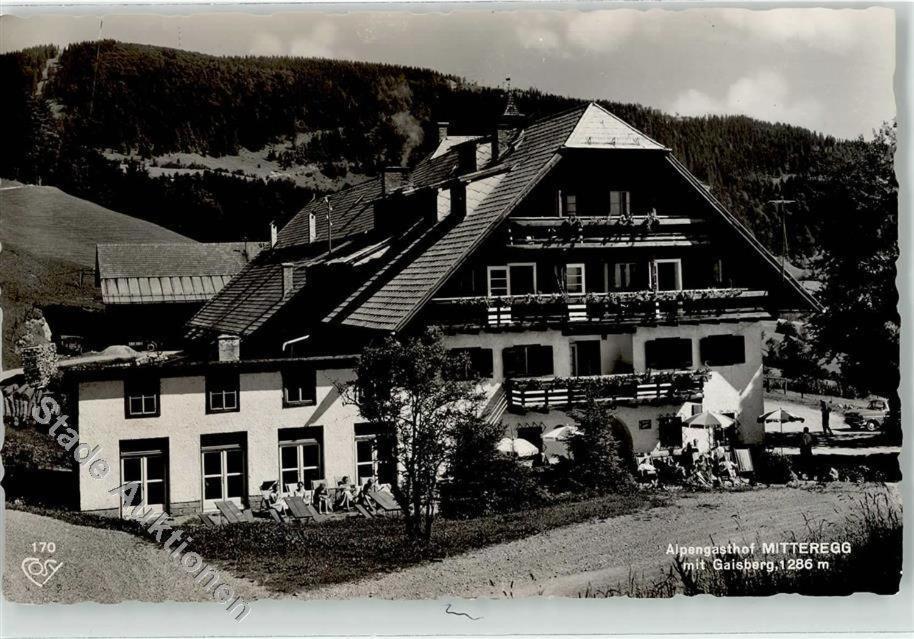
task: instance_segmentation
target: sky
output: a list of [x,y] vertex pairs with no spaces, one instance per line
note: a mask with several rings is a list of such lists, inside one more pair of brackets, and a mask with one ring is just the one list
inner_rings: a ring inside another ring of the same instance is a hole
[[765,120],[795,124],[840,137],[870,136],[881,123],[894,117],[895,18],[890,8],[847,9],[795,8],[768,10],[726,9],[579,9],[545,10],[538,7],[490,11],[473,8],[415,7],[398,12],[379,8],[341,11],[326,7],[261,9],[255,14],[238,13],[238,8],[167,7],[162,14],[149,14],[150,9],[109,9],[104,13],[46,8],[27,15],[7,5],[0,20],[0,52],[43,43],[64,44],[103,37],[223,55],[234,54],[313,56],[403,64],[428,67],[486,85],[503,85],[507,76],[514,85],[582,98],[602,98],[623,102],[635,102],[679,115],[742,114]]

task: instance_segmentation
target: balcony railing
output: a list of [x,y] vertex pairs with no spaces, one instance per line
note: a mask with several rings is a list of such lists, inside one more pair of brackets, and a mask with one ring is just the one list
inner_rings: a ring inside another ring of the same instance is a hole
[[729,288],[725,289],[700,289],[676,291],[650,291],[594,293],[584,295],[538,294],[497,297],[476,296],[472,297],[438,298],[433,301],[430,320],[434,322],[447,325],[466,325],[495,328],[560,324],[567,325],[676,322],[681,320],[719,317],[736,312],[767,312],[767,292]]
[[699,370],[637,374],[624,374],[563,378],[517,378],[506,380],[504,385],[509,410],[520,411],[536,409],[565,408],[584,403],[589,396],[604,402],[637,404],[650,402],[657,403],[681,402],[700,399],[708,372]]
[[506,228],[506,240],[509,245],[523,247],[528,245],[537,247],[564,246],[571,244],[608,244],[627,243],[667,245],[691,245],[704,243],[707,239],[702,228],[702,220],[684,216],[674,217],[659,217],[648,215],[637,215],[628,217],[618,216],[537,217],[511,218]]

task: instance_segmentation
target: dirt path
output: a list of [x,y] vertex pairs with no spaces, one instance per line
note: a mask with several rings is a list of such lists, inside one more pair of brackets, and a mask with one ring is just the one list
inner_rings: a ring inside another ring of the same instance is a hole
[[[135,600],[151,602],[164,601],[213,601],[212,597],[171,559],[165,550],[128,533],[73,525],[56,519],[6,508],[4,512],[5,528],[3,591],[6,599],[26,603],[68,603],[84,601],[107,603]],[[22,570],[22,562],[31,557],[43,560],[52,559],[62,563],[58,571],[41,587],[29,581]],[[269,596],[267,592],[248,581],[239,579],[220,571],[220,582],[229,585],[238,596],[248,601]],[[35,552],[32,542],[54,542],[56,549],[54,554]]]
[[297,593],[298,597],[314,599],[373,597],[385,599],[455,597],[554,596],[577,596],[589,587],[599,590],[615,587],[626,580],[630,571],[651,579],[659,576],[661,567],[669,567],[671,558],[665,554],[668,544],[701,545],[743,541],[788,541],[786,531],[796,531],[799,536],[804,536],[806,521],[842,522],[864,490],[854,485],[833,485],[823,490],[811,489],[770,488],[740,493],[709,493],[678,497],[671,505],[617,518],[574,525],[506,544],[497,545],[431,564],[414,567],[393,574]]

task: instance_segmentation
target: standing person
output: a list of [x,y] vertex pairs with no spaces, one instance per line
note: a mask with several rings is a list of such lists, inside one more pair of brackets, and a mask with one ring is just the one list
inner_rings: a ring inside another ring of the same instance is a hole
[[810,475],[812,471],[812,448],[814,441],[813,436],[810,434],[809,427],[804,427],[800,440],[799,445],[801,467]]
[[823,435],[831,436],[834,434],[829,424],[829,421],[831,409],[830,404],[824,399],[820,401],[820,407]]

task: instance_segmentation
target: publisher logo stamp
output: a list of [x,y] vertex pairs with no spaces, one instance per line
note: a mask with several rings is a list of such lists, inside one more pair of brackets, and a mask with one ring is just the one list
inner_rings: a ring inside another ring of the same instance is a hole
[[56,559],[42,559],[34,557],[28,557],[23,560],[21,566],[22,570],[27,578],[33,583],[40,588],[44,586],[57,572],[64,564]]

